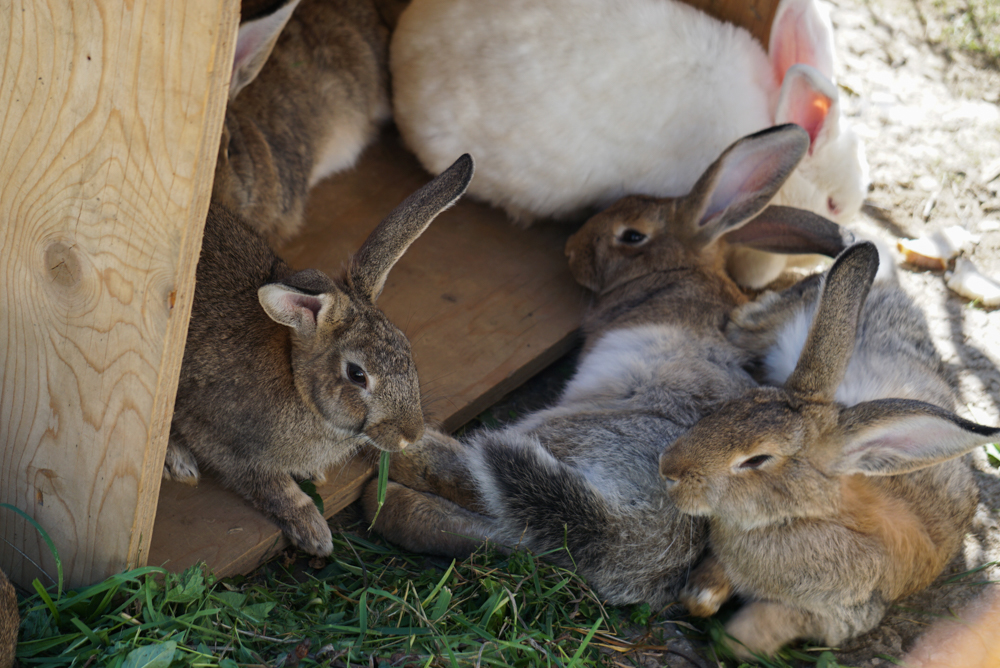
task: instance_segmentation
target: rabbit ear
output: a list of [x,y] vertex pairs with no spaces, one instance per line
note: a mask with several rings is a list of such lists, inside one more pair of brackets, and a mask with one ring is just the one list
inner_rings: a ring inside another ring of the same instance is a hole
[[688,237],[697,245],[707,246],[720,236],[746,223],[765,208],[803,157],[808,147],[808,136],[801,128],[790,124],[770,128],[743,138],[731,145],[703,174],[683,202]]
[[239,28],[230,85],[229,99],[233,100],[243,88],[254,80],[267,60],[280,34],[300,0],[292,0],[269,15],[242,23]]
[[806,65],[795,65],[789,71],[782,84],[776,114],[776,123],[794,123],[804,128],[810,135],[810,155],[838,136],[839,126],[839,97],[836,87],[831,81],[816,70]]
[[894,475],[914,471],[969,452],[975,447],[997,441],[1000,436],[1000,428],[989,427],[965,420],[946,410],[923,402],[899,399],[883,399],[859,404],[843,410],[840,416],[840,425],[843,431],[843,448],[835,467],[839,474]]
[[392,211],[373,231],[350,262],[349,282],[374,304],[381,292],[388,273],[411,244],[418,238],[437,215],[454,204],[465,191],[471,181],[474,169],[474,161],[470,155],[465,154],[438,176],[411,195]]
[[819,253],[834,258],[855,242],[853,233],[828,219],[806,210],[772,204],[747,224],[725,236],[727,242],[746,246],[767,252],[788,254]]
[[850,247],[840,255],[827,273],[815,316],[797,365],[785,384],[786,389],[815,402],[831,402],[842,380],[855,345],[858,323],[867,295],[878,269],[879,259],[877,248],[871,242],[863,242]]
[[829,79],[834,78],[834,50],[832,25],[826,12],[821,9],[815,0],[782,0],[775,14],[772,24],[769,42],[768,54],[777,82],[783,82],[787,72],[794,65],[800,63],[812,66]]
[[297,273],[280,282],[268,284],[259,288],[258,297],[261,305],[269,316],[276,322],[292,328],[303,338],[311,338],[317,330],[317,323],[322,321],[331,308],[340,308],[347,298],[324,273],[311,269]]

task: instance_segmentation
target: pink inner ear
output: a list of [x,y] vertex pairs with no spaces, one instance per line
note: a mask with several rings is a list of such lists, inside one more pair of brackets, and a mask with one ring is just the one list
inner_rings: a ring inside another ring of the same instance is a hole
[[741,155],[737,154],[730,157],[713,191],[699,225],[705,227],[732,205],[752,199],[773,180],[775,174],[780,168],[784,156],[778,152],[767,153],[758,151]]
[[262,21],[254,21],[239,29],[232,71],[234,75],[242,67],[246,66],[253,57],[264,45],[271,34],[270,26]]
[[769,48],[769,55],[776,79],[780,83],[791,66],[799,63],[811,65],[829,78],[833,78],[832,36],[814,4],[815,0],[785,0],[772,26]]
[[301,315],[310,315],[314,323],[322,306],[320,299],[314,296],[288,292],[283,298],[284,305],[290,313],[301,313]]
[[828,96],[812,87],[806,77],[796,77],[785,82],[786,87],[776,121],[780,123],[792,122],[798,125],[808,132],[810,139],[810,155],[813,150],[818,136],[822,130],[834,101]]

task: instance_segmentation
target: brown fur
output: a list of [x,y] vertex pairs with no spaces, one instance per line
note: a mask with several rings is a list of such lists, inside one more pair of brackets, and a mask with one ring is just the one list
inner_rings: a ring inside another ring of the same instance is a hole
[[258,73],[237,68],[233,79],[246,86],[229,102],[216,167],[213,198],[241,215],[272,242],[284,240],[296,233],[301,225],[307,191],[320,178],[350,166],[389,116],[387,55],[389,31],[372,0],[302,0],[283,28],[268,59],[268,43],[247,67],[254,69],[257,60],[267,59]]
[[1,570],[0,572],[0,668],[10,668],[16,665],[15,652],[17,644],[20,621],[17,598],[14,588]]
[[[656,473],[655,461],[663,444],[672,442],[698,419],[753,384],[742,367],[747,358],[722,336],[727,314],[746,299],[724,272],[725,233],[738,229],[744,233],[738,243],[758,244],[757,230],[788,217],[789,212],[764,208],[808,147],[808,136],[798,127],[788,126],[745,138],[725,152],[684,199],[625,198],[587,222],[567,243],[566,251],[574,278],[596,294],[584,322],[586,342],[578,369],[558,403],[502,430],[481,432],[463,444],[443,439],[425,439],[414,448],[421,453],[417,467],[392,469],[389,476],[401,485],[391,487],[375,528],[407,548],[446,553],[455,547],[451,537],[458,530],[477,542],[485,537],[507,547],[523,546],[576,570],[610,603],[647,602],[657,609],[672,602],[688,569],[705,544],[705,521],[685,519],[674,507]],[[815,249],[813,230],[842,239],[840,229],[827,222],[794,216],[791,246]],[[461,514],[449,499],[483,512]],[[366,491],[366,515],[373,515],[372,488]]]
[[420,438],[424,432],[418,380],[408,341],[374,303],[394,262],[439,212],[460,197],[472,176],[472,160],[464,155],[448,170],[408,198],[373,231],[344,275],[335,280],[313,269],[294,273],[238,215],[213,202],[206,224],[193,305],[163,477],[187,482],[198,477],[198,461],[218,471],[224,483],[270,515],[295,544],[313,554],[328,554],[333,545],[327,525],[308,496],[298,488],[295,478],[323,478],[328,468],[340,465],[364,444],[395,452]]
[[[874,300],[865,301],[879,262],[873,245],[861,243],[844,252],[828,273],[802,353],[784,388],[758,388],[703,419],[664,452],[659,465],[675,502],[683,511],[711,518],[710,544],[718,564],[710,564],[716,582],[720,563],[735,592],[752,599],[726,627],[740,645],[733,649],[745,659],[753,652],[772,653],[795,638],[809,637],[834,646],[875,626],[893,601],[928,585],[956,552],[976,506],[977,493],[970,470],[957,456],[994,439],[1000,430],[969,423],[943,409],[920,401],[879,398],[896,379],[908,377],[897,367],[937,370],[936,353],[922,345],[927,335],[908,299],[893,286],[876,286]],[[792,323],[790,300],[817,293],[815,280],[767,302],[760,310],[772,307]],[[748,306],[751,334],[730,336],[739,341],[767,339],[775,345],[782,337],[762,335],[757,326],[769,319]],[[685,595],[688,600],[719,598],[699,590],[699,566]],[[924,389],[932,400],[940,397],[939,379],[909,386]],[[853,400],[848,408],[834,400],[844,387]]]

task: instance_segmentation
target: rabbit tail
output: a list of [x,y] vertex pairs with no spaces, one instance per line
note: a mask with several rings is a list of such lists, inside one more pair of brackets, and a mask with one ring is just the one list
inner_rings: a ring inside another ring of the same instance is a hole
[[470,467],[488,514],[498,519],[494,540],[513,548],[524,547],[563,567],[577,571],[609,604],[620,605],[645,602],[660,609],[675,600],[691,565],[705,546],[706,534],[702,519],[682,516],[666,498],[637,504],[619,497],[620,490],[604,490],[588,479],[586,469],[556,459],[534,436],[509,430],[481,435],[472,442],[473,455]]
[[484,434],[475,440],[472,471],[489,513],[501,520],[502,534],[499,538],[511,547],[525,546],[538,553],[552,552],[549,558],[564,566],[581,565],[599,558],[604,530],[610,521],[609,513],[598,491],[573,468],[556,459],[536,438],[511,431]]

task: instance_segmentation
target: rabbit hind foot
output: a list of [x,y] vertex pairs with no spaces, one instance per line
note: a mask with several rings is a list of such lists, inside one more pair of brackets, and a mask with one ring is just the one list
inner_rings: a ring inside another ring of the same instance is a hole
[[163,476],[164,480],[170,480],[194,486],[198,484],[200,473],[198,465],[193,454],[187,447],[171,437],[168,443],[163,470]]

